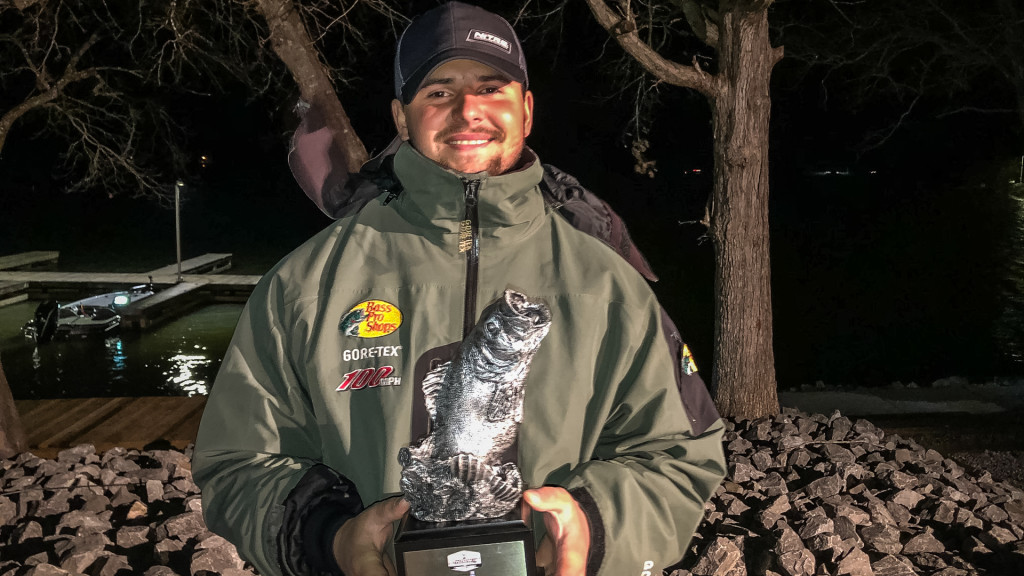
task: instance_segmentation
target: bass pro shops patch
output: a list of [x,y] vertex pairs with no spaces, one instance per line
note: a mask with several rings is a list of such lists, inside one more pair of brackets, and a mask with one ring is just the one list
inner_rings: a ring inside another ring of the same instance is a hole
[[338,329],[347,336],[363,338],[375,338],[388,335],[396,331],[402,322],[402,314],[397,306],[382,300],[367,300],[356,305],[341,318]]

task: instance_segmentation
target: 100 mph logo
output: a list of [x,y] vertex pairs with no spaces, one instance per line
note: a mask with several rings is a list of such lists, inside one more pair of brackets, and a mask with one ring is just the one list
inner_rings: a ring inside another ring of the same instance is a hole
[[344,375],[342,383],[336,389],[336,391],[357,390],[365,388],[372,388],[382,386],[397,386],[401,384],[401,377],[394,377],[390,375],[394,372],[393,366],[384,366],[379,368],[368,368],[356,370],[348,373]]

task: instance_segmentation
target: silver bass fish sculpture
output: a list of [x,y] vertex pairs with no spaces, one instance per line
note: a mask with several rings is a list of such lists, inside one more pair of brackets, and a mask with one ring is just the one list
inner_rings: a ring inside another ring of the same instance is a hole
[[428,373],[422,384],[431,426],[429,434],[415,444],[400,450],[399,461],[403,467],[400,485],[415,517],[425,521],[440,521],[493,518],[507,514],[518,501],[523,488],[522,476],[514,463],[499,463],[500,456],[513,445],[522,419],[525,382],[531,362],[550,326],[551,312],[544,303],[531,301],[523,294],[507,289],[503,296],[484,310],[480,321],[461,344],[451,361]]

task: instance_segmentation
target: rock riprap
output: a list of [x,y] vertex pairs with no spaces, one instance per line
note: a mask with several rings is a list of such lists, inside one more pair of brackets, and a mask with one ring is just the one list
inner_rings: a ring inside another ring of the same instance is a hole
[[988,472],[970,473],[956,462],[909,439],[887,434],[864,419],[852,421],[837,412],[828,416],[787,411],[775,417],[728,423],[724,440],[730,474],[706,507],[706,515],[680,568],[672,576],[819,576],[913,576],[1024,575],[1024,492],[1011,485],[994,481]]
[[28,452],[9,460],[0,460],[0,576],[87,574],[93,576],[140,574],[156,576],[213,574],[232,575],[255,574],[251,567],[242,561],[233,545],[208,530],[202,518],[199,488],[192,481],[190,451],[113,449],[99,455],[91,445],[82,445],[60,452],[56,459],[41,459]]
[[[1010,485],[994,481],[988,472],[972,473],[950,459],[911,440],[886,434],[866,420],[851,421],[837,412],[830,416],[786,412],[775,417],[729,423],[724,442],[730,475],[706,506],[706,515],[680,567],[670,572],[675,576],[913,576],[1024,575],[1024,492]],[[61,451],[53,461],[25,453],[0,463],[0,576],[84,574],[94,576],[141,574],[149,576],[236,575],[255,573],[226,540],[209,532],[202,519],[200,494],[191,477],[190,451],[112,449],[100,455],[88,444]]]

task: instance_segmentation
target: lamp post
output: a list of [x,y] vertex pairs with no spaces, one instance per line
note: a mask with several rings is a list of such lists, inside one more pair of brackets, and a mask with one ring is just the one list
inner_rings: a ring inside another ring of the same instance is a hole
[[178,180],[175,185],[175,217],[176,239],[177,263],[177,283],[183,282],[181,260],[180,217],[180,188],[185,186],[181,180]]

